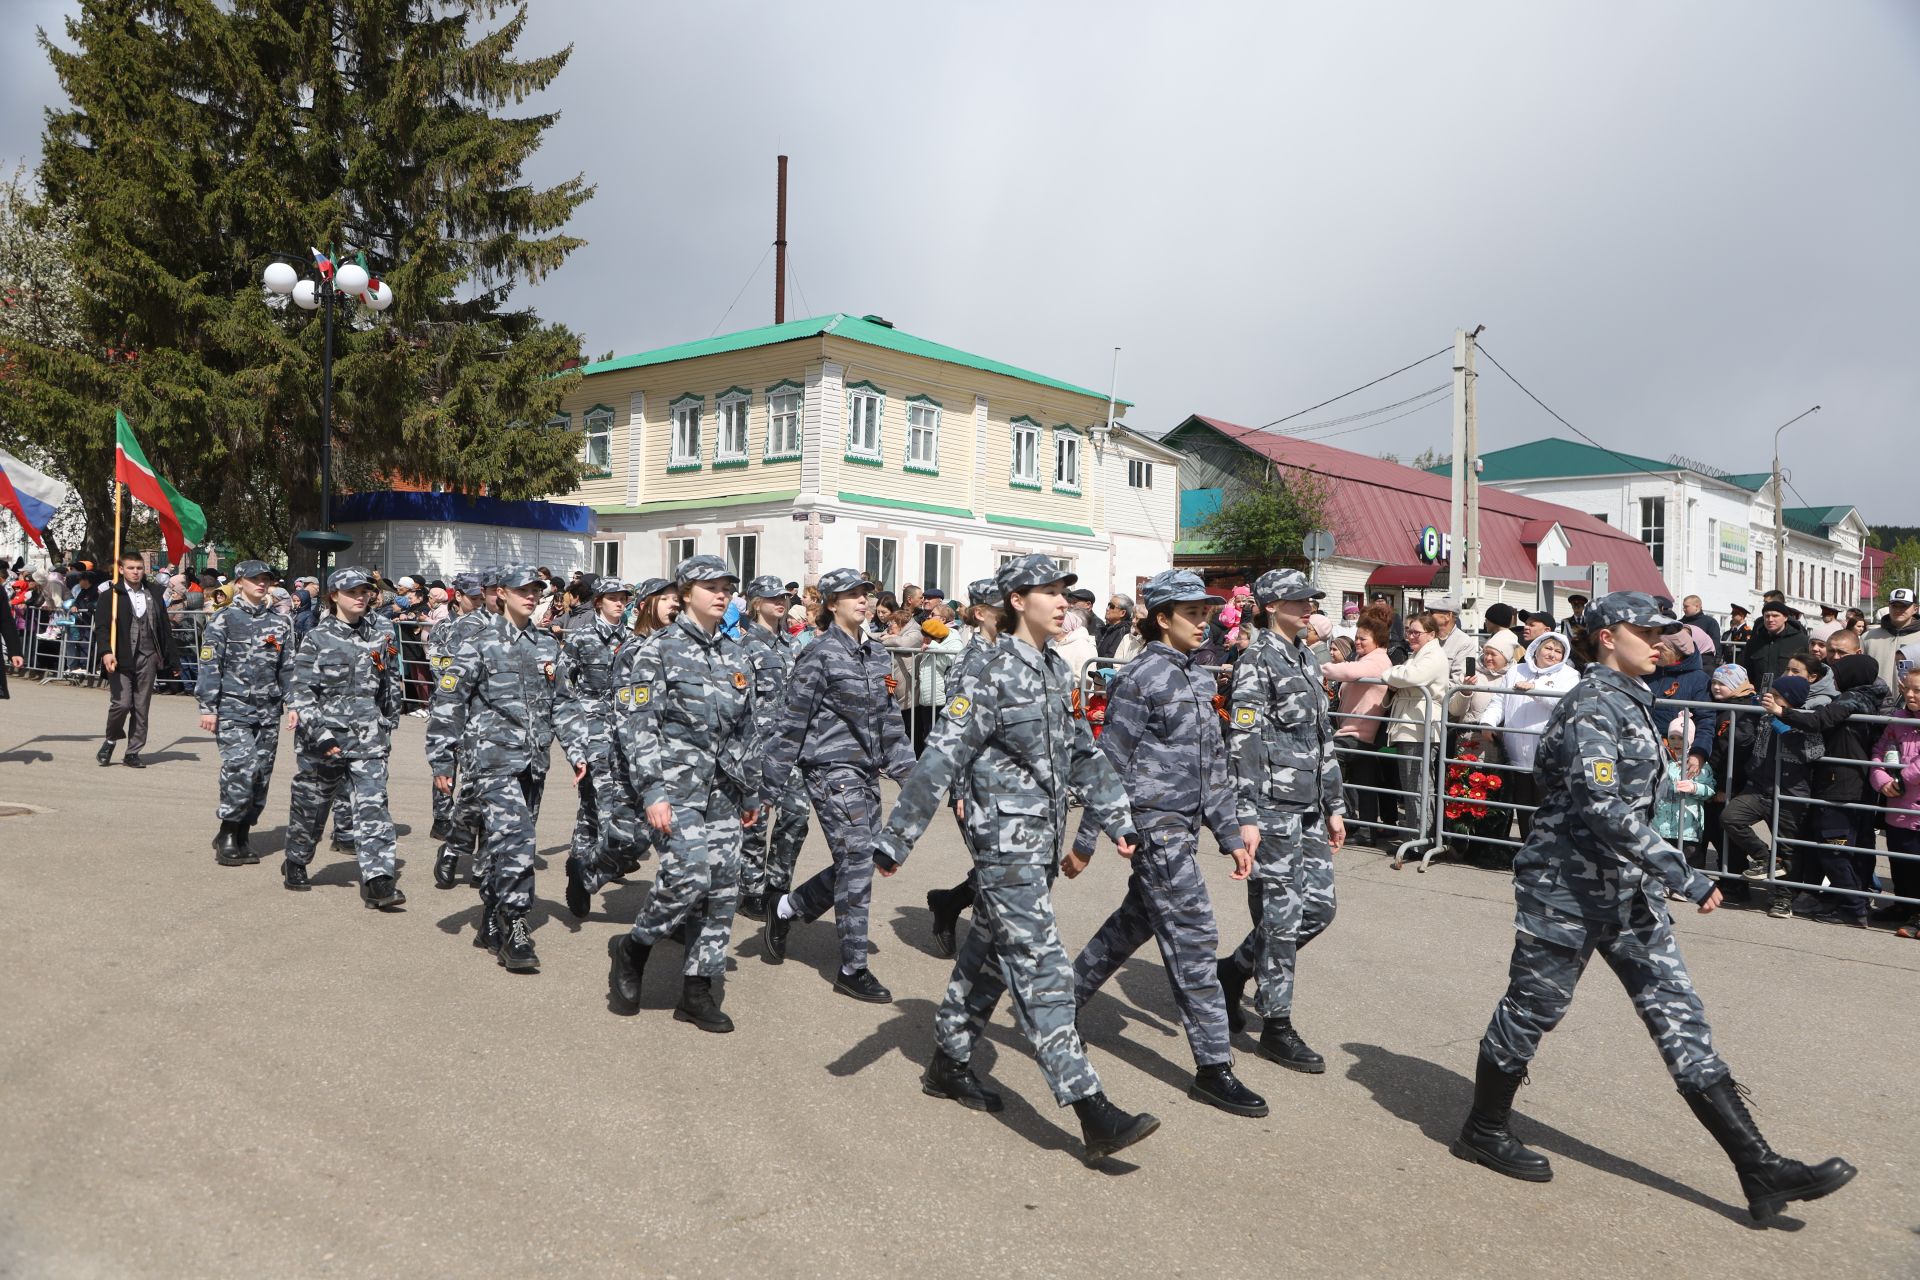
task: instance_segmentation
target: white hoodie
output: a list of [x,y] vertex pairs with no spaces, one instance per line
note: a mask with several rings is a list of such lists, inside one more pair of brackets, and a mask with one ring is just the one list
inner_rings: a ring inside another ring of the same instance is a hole
[[[1542,668],[1535,661],[1539,647],[1550,638],[1558,642],[1565,654],[1571,647],[1566,637],[1553,632],[1537,638],[1529,645],[1524,659],[1510,668],[1499,684],[1488,689],[1495,694],[1480,717],[1480,723],[1490,728],[1503,728],[1502,743],[1509,764],[1531,770],[1539,747],[1541,733],[1559,698],[1578,684],[1579,675],[1565,659]],[[1532,689],[1526,692],[1505,692],[1520,683],[1531,681]]]

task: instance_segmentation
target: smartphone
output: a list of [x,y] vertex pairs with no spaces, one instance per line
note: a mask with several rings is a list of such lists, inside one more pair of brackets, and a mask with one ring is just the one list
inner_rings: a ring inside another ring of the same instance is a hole
[[1475,656],[1469,655],[1465,661],[1465,670],[1468,677],[1475,677],[1477,665]]

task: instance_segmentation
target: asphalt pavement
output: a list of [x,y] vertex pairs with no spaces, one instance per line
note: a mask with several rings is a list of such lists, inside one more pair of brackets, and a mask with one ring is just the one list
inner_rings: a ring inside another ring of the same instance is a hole
[[[1284,1072],[1241,1043],[1240,1075],[1273,1103],[1267,1119],[1236,1119],[1186,1098],[1192,1065],[1153,946],[1134,957],[1082,1018],[1094,1063],[1116,1103],[1163,1119],[1155,1137],[1092,1170],[1081,1165],[1075,1116],[1056,1108],[1004,1004],[974,1065],[1009,1101],[996,1117],[923,1096],[918,1085],[949,964],[932,955],[923,893],[964,875],[966,858],[949,823],[939,823],[898,877],[876,881],[873,970],[897,995],[892,1007],[862,1005],[830,991],[837,953],[831,919],[795,928],[787,965],[768,967],[753,922],[738,922],[724,1002],[739,1031],[718,1037],[671,1020],[680,950],[657,949],[638,1017],[615,1017],[605,1004],[606,939],[630,924],[653,868],[607,890],[583,922],[560,904],[573,797],[555,769],[539,826],[538,975],[510,975],[470,943],[478,904],[472,888],[434,889],[423,720],[405,719],[396,735],[391,793],[410,903],[396,914],[362,909],[351,859],[321,851],[309,894],[282,891],[276,865],[217,868],[210,851],[217,754],[187,697],[157,698],[146,771],[94,765],[106,693],[15,682],[0,722],[0,1276],[708,1276],[1661,1275],[1820,1278],[1920,1275],[1920,945],[1873,933],[1736,911],[1677,915],[1678,933],[1725,1053],[1776,1149],[1810,1159],[1841,1153],[1862,1170],[1852,1186],[1763,1227],[1750,1223],[1731,1166],[1689,1113],[1615,980],[1598,964],[1519,1095],[1516,1132],[1555,1161],[1551,1184],[1520,1184],[1454,1159],[1446,1149],[1469,1103],[1476,1042],[1504,985],[1513,905],[1507,878],[1453,865],[1395,871],[1381,852],[1356,847],[1337,856],[1340,915],[1302,957],[1295,1024],[1330,1063],[1319,1078]],[[1076,950],[1123,895],[1125,866],[1105,843],[1087,874],[1056,892],[1063,937]],[[1208,877],[1229,946],[1248,926],[1243,891],[1210,856]],[[292,754],[286,735],[259,846],[281,846]],[[801,858],[803,876],[827,856],[816,829]]]

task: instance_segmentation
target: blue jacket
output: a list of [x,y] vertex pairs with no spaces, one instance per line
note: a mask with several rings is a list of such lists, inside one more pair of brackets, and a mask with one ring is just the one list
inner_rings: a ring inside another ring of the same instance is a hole
[[1712,703],[1710,676],[1705,670],[1698,654],[1687,654],[1679,664],[1658,667],[1646,682],[1656,695],[1656,711],[1670,720],[1683,709],[1690,710],[1694,718],[1694,729],[1688,752],[1704,761],[1712,760],[1721,712],[1693,708],[1667,707],[1667,701]]

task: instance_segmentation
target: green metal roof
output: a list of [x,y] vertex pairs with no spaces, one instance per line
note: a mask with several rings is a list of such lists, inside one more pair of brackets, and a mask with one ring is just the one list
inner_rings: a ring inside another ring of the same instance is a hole
[[[1546,438],[1481,455],[1482,470],[1479,477],[1481,484],[1498,484],[1506,481],[1619,474],[1644,471],[1666,474],[1687,469],[1670,462],[1635,455],[1559,438]],[[1451,475],[1451,463],[1428,468],[1433,474]]]
[[[1106,399],[1103,393],[911,335],[871,318],[837,314],[782,323],[592,363],[579,370],[585,376],[668,363],[829,335],[893,351],[971,368],[1095,399]],[[1132,402],[1121,399],[1116,404],[1132,407]]]
[[1829,529],[1842,523],[1853,509],[1849,506],[1834,506],[1830,507],[1786,507],[1781,513],[1783,522],[1796,531],[1825,538]]
[[1771,483],[1772,475],[1771,471],[1725,475],[1720,478],[1727,482],[1756,493]]

